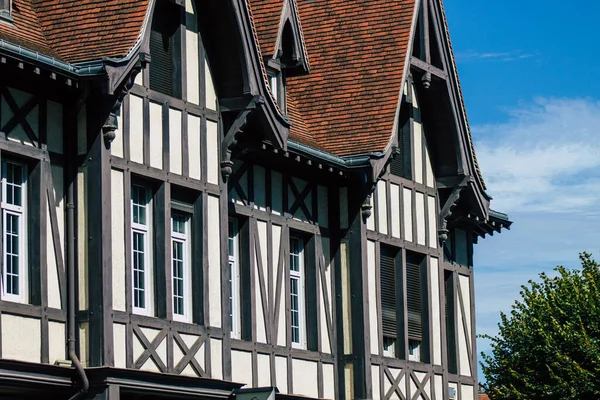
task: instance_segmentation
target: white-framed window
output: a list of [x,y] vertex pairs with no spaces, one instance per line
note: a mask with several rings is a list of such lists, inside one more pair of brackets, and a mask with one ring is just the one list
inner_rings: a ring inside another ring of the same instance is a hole
[[290,302],[292,346],[300,348],[306,348],[306,326],[305,303],[305,268],[304,243],[302,239],[295,236],[290,236]]
[[421,341],[417,340],[409,339],[408,344],[408,353],[409,351],[408,359],[411,361],[415,361],[420,362],[421,360],[420,349]]
[[2,197],[1,201],[2,217],[2,250],[3,254],[2,283],[2,299],[17,302],[27,302],[28,298],[27,244],[26,239],[26,190],[27,170],[24,164],[6,160],[2,162]]
[[395,351],[396,343],[396,339],[397,338],[384,336],[383,339],[383,355],[386,357],[396,357],[396,349]]
[[171,230],[172,250],[171,255],[172,263],[172,283],[173,319],[184,322],[191,322],[192,318],[191,275],[191,255],[190,214],[177,210],[173,210],[171,214]]
[[131,224],[132,230],[132,297],[133,311],[138,314],[153,315],[153,274],[151,241],[151,201],[150,190],[143,186],[137,184],[133,184],[131,190],[131,210],[132,220]]
[[229,276],[228,282],[229,284],[229,312],[231,331],[231,337],[237,339],[241,339],[241,314],[240,291],[240,263],[239,240],[239,232],[238,221],[235,219],[229,219],[228,230],[228,254]]
[[279,75],[277,74],[272,74],[270,75],[269,76],[269,82],[271,90],[271,91],[276,102],[279,103]]

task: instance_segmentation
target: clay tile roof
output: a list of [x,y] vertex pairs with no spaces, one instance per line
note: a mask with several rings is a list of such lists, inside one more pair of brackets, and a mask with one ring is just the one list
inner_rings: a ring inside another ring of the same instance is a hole
[[283,0],[250,0],[249,2],[251,7],[257,36],[262,55],[266,57],[271,57],[274,53],[276,44],[283,4]]
[[[311,75],[287,79],[288,94],[296,100],[297,111],[301,114],[313,139],[319,149],[340,156],[385,150],[390,142],[400,95],[415,10],[415,0],[390,1],[382,0],[360,1],[331,0],[327,1],[301,1],[298,6],[308,53],[311,60]],[[290,135],[291,140],[303,141],[303,137],[297,136],[293,130]]]
[[148,9],[150,0],[106,0],[102,1],[60,0],[13,0],[13,24],[0,24],[0,38],[52,57],[71,63],[95,60],[105,57],[122,57],[127,55],[139,38]]
[[38,18],[37,13],[30,1],[18,0],[13,0],[13,12],[12,10],[13,23],[0,23],[0,39],[7,41],[12,43],[52,57],[58,58],[57,54],[50,47],[45,37],[40,29],[40,22]]

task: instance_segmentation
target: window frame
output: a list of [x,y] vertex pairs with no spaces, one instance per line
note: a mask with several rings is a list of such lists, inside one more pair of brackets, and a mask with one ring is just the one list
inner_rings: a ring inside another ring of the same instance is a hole
[[[29,275],[28,264],[27,227],[27,185],[28,179],[27,165],[21,162],[15,161],[11,159],[2,159],[1,166],[1,194],[0,207],[2,211],[2,262],[1,299],[7,301],[22,303],[28,303],[29,297],[28,288]],[[6,229],[7,225],[7,215],[17,216],[19,218],[18,227],[18,245],[19,249],[18,260],[18,294],[11,293],[7,293],[6,289],[7,273],[7,251],[6,241],[7,233]],[[7,164],[11,164],[21,168],[21,206],[8,203],[6,199],[7,187],[7,180],[6,169]]]
[[[192,235],[191,226],[192,214],[182,210],[177,207],[172,207],[170,220],[171,230],[171,257],[170,267],[171,265],[172,310],[173,320],[181,322],[186,322],[191,323],[193,318],[192,279],[192,273],[191,269],[192,257]],[[183,301],[183,314],[175,313],[175,283],[174,264],[175,260],[174,255],[175,242],[182,245],[182,276],[183,283],[182,287],[183,291],[182,297]],[[178,214],[186,220],[183,221],[184,233],[174,231],[174,215]]]
[[230,321],[231,337],[235,339],[241,339],[242,332],[240,282],[241,278],[240,239],[239,221],[234,218],[229,218],[228,223],[228,266],[229,278],[228,282],[230,309]]
[[[290,290],[289,294],[290,302],[290,320],[291,336],[290,340],[293,348],[307,349],[307,334],[306,301],[306,288],[305,253],[306,247],[304,239],[298,235],[290,234],[290,246],[289,253],[290,263],[289,268],[290,282]],[[297,288],[298,288],[297,298],[298,308],[296,311],[298,314],[298,340],[294,342],[294,335],[293,312],[294,314],[293,304],[292,281],[298,282]],[[298,253],[294,255],[298,256],[298,271],[292,269],[292,243],[295,239],[298,243]]]
[[[130,201],[131,213],[131,277],[132,312],[136,314],[150,316],[154,316],[154,272],[152,244],[153,244],[152,235],[152,226],[153,222],[152,213],[152,197],[150,188],[140,183],[132,183],[131,188],[131,197]],[[135,246],[135,239],[137,233],[143,235],[144,251],[143,255],[144,265],[144,307],[136,306],[136,298],[135,277],[136,270],[135,265],[135,257],[136,253]],[[133,191],[135,187],[143,189],[145,194],[145,216],[146,220],[144,224],[134,222],[134,202]]]

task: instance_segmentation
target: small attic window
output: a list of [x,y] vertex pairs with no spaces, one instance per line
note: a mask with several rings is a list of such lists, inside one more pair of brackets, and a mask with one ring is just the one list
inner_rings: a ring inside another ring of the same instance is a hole
[[12,6],[12,0],[0,0],[0,19],[9,20],[7,21],[12,21],[12,12],[11,14]]
[[285,82],[282,71],[281,72],[281,67],[278,61],[273,59],[269,59],[268,64],[267,73],[269,86],[273,95],[274,99],[280,108],[282,112],[286,112],[285,107],[286,103],[285,88]]

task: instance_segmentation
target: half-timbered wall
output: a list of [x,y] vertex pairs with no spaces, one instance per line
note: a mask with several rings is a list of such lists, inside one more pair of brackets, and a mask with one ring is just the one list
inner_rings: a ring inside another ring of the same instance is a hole
[[[246,162],[237,161],[234,166],[234,172],[229,182],[230,216],[236,218],[239,226],[245,226],[246,235],[240,235],[242,252],[242,277],[247,287],[241,289],[246,306],[241,309],[243,318],[241,340],[231,339],[232,379],[253,386],[277,386],[280,392],[322,398],[336,398],[336,337],[334,331],[334,267],[331,254],[330,194],[336,189],[277,170]],[[303,240],[303,274],[304,292],[301,328],[306,339],[299,346],[293,343],[291,302],[291,255],[294,251],[290,246],[292,236]],[[243,260],[244,252],[248,258]]]
[[63,121],[70,118],[69,110],[60,99],[39,94],[32,88],[19,88],[1,83],[0,90],[0,160],[2,167],[1,231],[2,275],[0,310],[0,358],[51,364],[66,358],[66,284],[64,256],[65,250],[65,201],[64,138],[68,133]]
[[[87,238],[93,212],[88,203],[98,194],[108,201],[109,233],[102,236],[111,261],[102,268],[109,268],[108,288],[104,288],[103,300],[111,311],[101,327],[92,325],[89,291],[99,290],[94,282],[86,281],[93,271],[88,270],[89,247],[85,240],[79,241],[79,336],[82,361],[88,366],[103,365],[219,379],[230,378],[229,367],[224,368],[223,343],[222,273],[226,256],[226,230],[222,224],[226,217],[221,198],[219,156],[219,131],[216,96],[198,28],[194,2],[188,0],[184,6],[162,2],[184,15],[171,42],[173,59],[159,62],[173,62],[173,85],[182,88],[165,95],[163,88],[151,83],[151,68],[144,69],[137,77],[133,87],[123,101],[117,114],[118,129],[101,169],[107,183],[101,191],[90,184],[91,171],[83,166],[78,177],[78,236]],[[80,154],[90,152],[95,133],[88,132],[91,123],[85,117],[96,113],[90,105],[80,111]],[[174,281],[176,259],[183,266],[185,315],[175,315],[177,290]],[[103,362],[93,356],[92,339],[94,335],[104,336],[111,351],[104,354]],[[137,295],[141,252],[143,257],[145,280],[145,302],[141,303]],[[174,230],[172,219],[173,213],[184,215],[185,227]],[[134,202],[144,202],[146,219],[142,225]],[[145,243],[137,243],[136,229],[145,229]],[[136,191],[141,187],[148,197],[142,201]]]
[[[472,399],[475,392],[475,375],[473,294],[470,233],[466,230],[452,229],[443,248],[439,244],[438,232],[440,208],[435,177],[420,116],[419,105],[412,85],[407,85],[404,93],[407,107],[412,109],[399,137],[399,153],[389,165],[376,185],[371,201],[373,212],[367,220],[368,320],[371,355],[371,371],[373,398],[390,399],[406,398],[421,399],[445,399],[450,388],[456,388],[457,399]],[[382,318],[381,255],[383,246],[397,251],[395,267],[398,314],[399,322],[395,348],[391,354],[384,339]],[[407,261],[411,253],[424,256],[420,269],[422,324],[423,333],[418,362],[409,355],[408,323],[407,292],[410,281]]]

